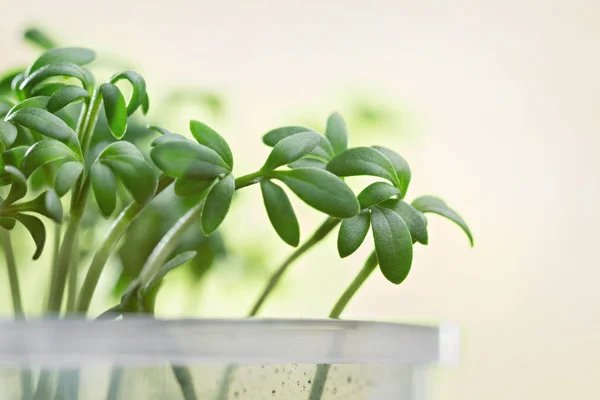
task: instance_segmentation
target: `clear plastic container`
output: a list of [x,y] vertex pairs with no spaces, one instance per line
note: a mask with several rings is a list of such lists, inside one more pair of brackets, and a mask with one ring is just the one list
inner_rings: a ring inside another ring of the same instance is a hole
[[[146,318],[127,318],[116,321],[56,320],[0,321],[0,397],[7,400],[33,398],[32,392],[37,389],[37,400],[57,399],[80,400],[192,399],[192,386],[196,399],[208,400],[247,399],[325,400],[342,399],[354,400],[423,399],[426,387],[425,367],[433,363],[451,361],[457,357],[458,335],[455,330],[398,324],[334,320],[279,320],[257,319],[229,320],[157,320]],[[182,386],[188,390],[186,398]]]

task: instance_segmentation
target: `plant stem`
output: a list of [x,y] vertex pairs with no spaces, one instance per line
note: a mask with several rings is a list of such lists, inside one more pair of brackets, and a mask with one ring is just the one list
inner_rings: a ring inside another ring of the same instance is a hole
[[85,117],[85,121],[82,125],[81,138],[80,142],[82,147],[82,152],[84,159],[90,146],[91,141],[96,125],[102,103],[102,97],[100,93],[98,88],[94,92],[90,101],[90,106],[87,112],[87,116]]
[[66,312],[71,313],[75,311],[75,304],[77,292],[78,271],[79,267],[79,257],[80,253],[79,244],[79,235],[75,235],[75,242],[72,249],[73,251],[71,256],[70,267],[68,273],[68,284],[67,299]]
[[[92,260],[79,294],[77,301],[76,311],[85,314],[88,310],[102,272],[107,261],[111,254],[129,226],[146,207],[149,203],[143,204],[131,202],[121,213],[113,223],[107,232]],[[168,177],[162,177],[159,182],[155,197],[173,182],[173,179]]]
[[295,250],[281,265],[270,278],[265,288],[256,302],[248,315],[250,317],[256,316],[268,297],[277,285],[288,268],[302,255],[326,237],[341,221],[339,218],[328,217],[306,242]]
[[183,396],[185,400],[196,400],[197,398],[194,387],[193,382],[192,376],[188,368],[179,366],[174,366],[174,364],[171,368],[176,379],[181,389]]
[[20,287],[17,268],[13,250],[12,243],[9,232],[3,228],[0,228],[0,233],[2,245],[6,260],[9,282],[14,313],[17,319],[24,316],[23,310]]
[[237,190],[251,185],[260,182],[263,178],[263,174],[259,171],[253,173],[242,176],[235,179],[235,189]]

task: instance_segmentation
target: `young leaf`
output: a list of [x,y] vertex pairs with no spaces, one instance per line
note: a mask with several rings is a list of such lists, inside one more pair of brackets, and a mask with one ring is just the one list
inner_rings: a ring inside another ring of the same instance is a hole
[[215,179],[207,180],[176,179],[174,186],[174,190],[177,195],[181,197],[184,197],[192,195],[198,195],[210,187],[215,183]]
[[[305,127],[297,126],[289,126],[287,127],[277,128],[266,133],[263,137],[263,142],[268,146],[273,147],[280,141],[288,137],[298,133],[309,132],[314,132],[314,130]],[[320,135],[320,140],[318,145],[311,153],[313,156],[326,161],[330,160],[334,153],[332,146],[328,139]]]
[[371,222],[376,252],[382,273],[392,283],[399,284],[403,282],[409,273],[411,268],[413,252],[412,245],[412,239],[408,228],[400,216],[394,212],[386,208],[379,206],[373,206],[371,216]]
[[[207,147],[188,140],[167,140],[155,145],[151,151],[151,157],[154,162],[166,175],[178,178],[184,178],[204,180],[212,179],[222,174],[228,174],[231,170],[222,158],[213,150]],[[157,139],[167,138],[163,136]]]
[[349,218],[358,214],[360,210],[358,202],[353,192],[341,179],[327,171],[314,168],[300,168],[287,171],[275,171],[271,173],[271,177],[280,180],[284,183],[301,199],[306,203],[312,207],[331,216],[339,218]]
[[109,83],[103,83],[100,88],[102,94],[105,111],[109,128],[113,136],[117,139],[121,139],[125,134],[127,127],[127,111],[124,98],[118,87]]
[[399,184],[398,186],[402,193],[402,197],[406,196],[407,191],[411,178],[411,171],[409,166],[405,159],[398,154],[394,151],[385,147],[379,146],[371,146],[383,154],[389,159],[393,166],[399,179]]
[[370,227],[370,214],[368,210],[364,210],[354,217],[342,220],[341,226],[338,235],[337,244],[338,252],[341,258],[344,258],[354,253],[361,245],[364,241]]
[[70,161],[61,165],[58,169],[56,173],[54,184],[54,188],[58,196],[62,197],[73,187],[83,171],[83,163],[76,161]]
[[27,229],[34,240],[36,246],[36,250],[33,256],[34,261],[39,258],[43,250],[45,244],[46,234],[45,228],[42,222],[39,218],[32,216],[24,214],[17,214],[13,217],[18,221]]
[[300,239],[300,231],[299,224],[289,198],[282,188],[268,180],[262,180],[260,183],[264,204],[270,221],[275,230],[282,240],[293,247],[297,247]]
[[161,268],[147,285],[145,289],[146,291],[150,290],[157,285],[161,283],[166,274],[178,267],[184,264],[192,259],[197,255],[197,251],[187,251],[177,255],[170,260]]
[[95,59],[95,52],[89,49],[74,47],[65,47],[61,48],[57,48],[51,49],[43,53],[29,68],[26,75],[30,75],[41,68],[51,64],[72,64],[80,66],[90,63]]
[[116,206],[116,196],[117,184],[115,175],[110,168],[103,164],[97,162],[93,164],[91,171],[91,181],[92,189],[101,213],[107,219],[113,212]]
[[228,144],[224,139],[224,138],[211,128],[201,122],[194,120],[190,120],[190,131],[199,144],[209,147],[221,156],[221,157],[229,167],[231,170],[233,167],[233,156]]
[[3,151],[8,147],[13,144],[17,136],[17,128],[13,125],[4,121],[0,120],[0,150]]
[[50,97],[46,96],[35,96],[26,99],[18,103],[9,110],[7,114],[5,119],[8,120],[11,115],[17,111],[21,109],[30,108],[36,108],[45,109],[49,101]]
[[230,173],[212,187],[206,198],[201,217],[202,221],[202,228],[205,235],[209,235],[216,230],[225,218],[229,210],[230,206],[235,190],[235,180]]
[[386,200],[392,197],[400,194],[400,190],[394,186],[384,182],[376,182],[366,187],[363,191],[361,191],[357,197],[358,200],[362,209],[369,208]]
[[298,160],[310,153],[318,144],[321,137],[318,133],[312,132],[302,132],[283,139],[274,146],[265,163],[261,170],[264,171],[271,171],[283,165],[285,165]]
[[74,102],[78,100],[81,100],[89,98],[89,93],[85,90],[77,86],[67,85],[60,88],[52,95],[47,104],[47,110],[52,113],[55,113],[65,107],[69,104]]
[[80,81],[85,89],[88,89],[93,83],[93,76],[85,69],[75,64],[66,63],[64,64],[57,64],[47,65],[35,70],[36,71],[31,73],[19,84],[19,90],[33,90],[34,87],[43,81],[49,78],[60,77],[69,77],[74,78]]
[[149,106],[149,101],[147,97],[146,84],[143,77],[134,71],[126,71],[115,75],[110,79],[110,83],[114,84],[123,79],[129,81],[133,88],[131,96],[126,107],[127,111],[127,115],[131,115],[141,106],[147,103],[146,110]]
[[334,113],[328,117],[325,135],[331,144],[335,155],[341,154],[343,152],[348,149],[348,138],[347,127],[345,122],[339,113]]
[[24,39],[41,48],[47,50],[56,47],[55,43],[42,31],[36,28],[28,28],[24,33]]
[[398,178],[391,162],[383,154],[371,147],[354,147],[334,157],[327,165],[327,169],[336,175],[341,177],[352,176],[367,175],[380,177],[388,180],[395,184],[398,183]]
[[28,149],[24,156],[19,169],[28,177],[37,169],[49,163],[60,160],[73,161],[80,161],[80,158],[71,149],[61,142],[54,140],[43,140],[36,143]]
[[463,218],[452,209],[441,199],[433,196],[420,196],[411,203],[414,208],[424,213],[432,213],[440,215],[454,222],[464,231],[468,238],[472,247],[474,244],[473,237],[469,228]]
[[51,82],[39,84],[31,91],[30,96],[46,96],[51,97],[55,92],[64,87],[69,85],[63,83],[57,82]]
[[5,199],[3,204],[9,205],[22,198],[26,195],[27,191],[27,179],[25,175],[19,170],[13,166],[8,165],[3,168],[11,177],[11,187],[8,195]]
[[427,246],[428,240],[428,236],[426,219],[422,213],[414,208],[410,204],[398,199],[390,199],[381,204],[382,206],[390,209],[400,215],[408,227],[412,238],[414,242],[418,242]]

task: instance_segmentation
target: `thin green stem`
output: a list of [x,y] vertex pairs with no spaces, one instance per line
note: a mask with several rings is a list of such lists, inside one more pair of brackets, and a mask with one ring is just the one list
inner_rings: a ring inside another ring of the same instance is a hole
[[179,385],[185,400],[196,400],[197,398],[194,387],[193,382],[192,376],[188,368],[179,366],[174,366],[174,364],[171,368],[176,379]]
[[81,141],[80,141],[82,148],[82,152],[84,159],[88,152],[97,121],[102,103],[102,97],[98,88],[94,92],[90,101],[90,104],[85,121],[82,125]]
[[294,262],[301,256],[326,237],[341,221],[339,218],[328,217],[306,242],[295,250],[280,266],[271,276],[266,286],[262,292],[259,298],[254,305],[248,315],[250,317],[256,316],[266,300],[278,284],[285,273]]
[[75,311],[75,306],[77,291],[77,287],[79,264],[80,253],[79,244],[79,235],[76,235],[74,245],[73,245],[69,271],[68,272],[68,283],[66,312],[71,313]]
[[263,175],[261,171],[258,171],[253,173],[242,176],[235,179],[235,189],[237,190],[251,185],[259,182],[263,179]]
[[20,287],[17,268],[11,239],[8,231],[3,228],[0,228],[0,233],[2,245],[6,260],[9,282],[14,313],[18,319],[24,315],[22,303]]

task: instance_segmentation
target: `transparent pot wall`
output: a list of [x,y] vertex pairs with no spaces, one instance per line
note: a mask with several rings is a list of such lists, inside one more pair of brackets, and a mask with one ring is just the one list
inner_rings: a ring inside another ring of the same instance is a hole
[[438,328],[368,322],[291,320],[213,320],[165,321],[137,318],[113,321],[56,320],[0,323],[0,391],[2,399],[29,399],[37,389],[36,400],[55,399],[83,400],[192,399],[192,386],[196,399],[217,400],[233,399],[348,400],[426,399],[427,385],[426,366],[456,351],[455,335],[441,335]]

